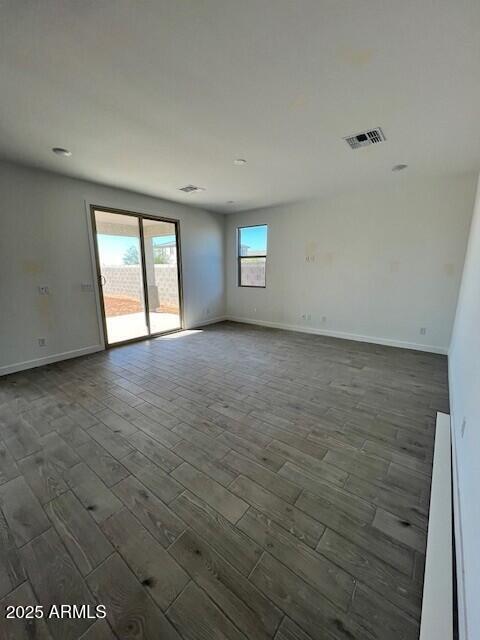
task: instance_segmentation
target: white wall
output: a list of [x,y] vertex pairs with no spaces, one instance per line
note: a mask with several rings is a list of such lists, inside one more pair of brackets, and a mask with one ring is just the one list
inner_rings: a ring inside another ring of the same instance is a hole
[[[158,199],[6,163],[0,163],[0,374],[9,372],[23,363],[38,364],[70,352],[81,354],[98,348],[101,342],[94,292],[81,291],[81,283],[94,283],[85,202],[179,219],[182,251],[185,323],[187,328],[224,314],[224,216]],[[51,287],[51,296],[40,296],[36,289],[40,284]],[[38,337],[47,338],[47,347],[38,347]]]
[[454,445],[455,503],[457,558],[457,572],[459,576],[459,619],[461,640],[476,640],[480,638],[480,413],[480,179],[473,217],[449,356],[449,374],[451,413]]
[[[226,216],[226,255],[227,315],[232,318],[361,339],[446,353],[449,344],[475,191],[475,175],[464,175],[413,180],[406,174],[392,175],[392,185],[380,189],[348,194],[332,199],[286,205]],[[264,223],[269,224],[267,278],[267,289],[238,288],[237,284],[236,227]],[[420,334],[420,327],[428,329],[425,335]],[[311,314],[311,319],[303,319],[302,314]]]

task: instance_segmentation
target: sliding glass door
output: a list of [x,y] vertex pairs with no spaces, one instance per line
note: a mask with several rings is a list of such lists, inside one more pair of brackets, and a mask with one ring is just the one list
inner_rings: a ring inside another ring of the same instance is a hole
[[178,261],[176,223],[142,218],[147,290],[150,329],[153,334],[181,328],[180,309],[180,297],[178,271]]
[[97,267],[100,289],[105,339],[108,346],[180,329],[182,325],[181,316],[181,294],[179,265],[178,222],[156,219],[137,214],[92,208],[92,220],[95,238]]

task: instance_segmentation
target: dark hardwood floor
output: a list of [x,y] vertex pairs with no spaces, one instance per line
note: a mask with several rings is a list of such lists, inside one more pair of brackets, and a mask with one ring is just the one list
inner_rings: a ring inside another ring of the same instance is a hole
[[[447,365],[443,356],[223,322],[198,331],[145,342],[5,377],[0,380],[0,638],[108,639],[263,640],[411,640],[418,639],[436,410],[448,412]],[[46,616],[52,604],[106,605],[107,618],[5,620],[6,606],[42,605]]]

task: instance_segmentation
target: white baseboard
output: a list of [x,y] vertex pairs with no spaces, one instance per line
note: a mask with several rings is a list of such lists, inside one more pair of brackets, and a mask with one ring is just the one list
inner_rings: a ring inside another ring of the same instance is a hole
[[6,375],[60,361],[78,357],[104,350],[104,346],[100,344],[83,348],[54,354],[39,358],[12,364],[0,367],[0,376]]
[[420,632],[420,640],[453,640],[453,573],[452,502],[451,447],[451,434],[450,415],[442,413],[437,413],[432,479],[427,541],[425,573]]
[[[224,315],[191,324],[187,329],[194,329],[228,320],[230,321],[312,334],[370,343],[441,354],[447,354],[447,348],[438,347],[388,339],[349,333],[274,322]],[[104,345],[99,344],[75,350],[54,354],[40,358],[29,360],[0,367],[0,376],[6,375],[60,361],[85,355],[104,350]]]
[[[0,367],[0,377],[6,375],[41,366],[69,359],[74,358],[104,350],[106,348],[101,344],[75,350],[54,354],[40,358],[29,360]],[[193,329],[227,320],[225,316],[218,317],[209,319],[191,325],[188,329]]]
[[244,323],[305,333],[326,336],[343,339],[395,347],[420,351],[439,354],[446,355],[449,350],[445,347],[433,346],[372,336],[365,336],[363,335],[318,328],[307,327],[300,325],[292,325],[283,323],[266,321],[232,316],[227,316],[223,319],[235,322]]
[[225,321],[228,318],[225,316],[221,316],[209,319],[195,323],[186,328],[186,330],[200,328],[200,327]]

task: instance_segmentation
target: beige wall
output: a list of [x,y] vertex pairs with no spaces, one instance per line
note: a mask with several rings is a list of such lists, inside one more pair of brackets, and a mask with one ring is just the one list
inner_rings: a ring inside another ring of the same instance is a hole
[[480,633],[480,609],[479,605],[480,583],[480,304],[480,184],[479,180],[476,200],[462,280],[449,356],[449,373],[451,412],[454,448],[454,488],[457,562],[457,572],[459,583],[459,627],[461,640],[476,640]]
[[[392,174],[391,185],[380,189],[349,193],[335,198],[275,207],[226,216],[226,274],[227,316],[234,318],[304,330],[447,353],[463,263],[475,189],[475,176],[471,174],[413,180],[406,174]],[[250,289],[237,287],[236,226],[268,223],[267,289]],[[425,336],[419,332],[423,326],[426,330]]]
[[[223,216],[158,199],[7,163],[0,164],[0,374],[18,368],[36,365],[61,357],[86,353],[101,347],[101,342],[95,294],[82,288],[82,283],[94,285],[87,220],[86,203],[91,203],[179,219],[182,251],[185,323],[188,328],[224,314],[224,295]],[[50,286],[50,296],[39,296],[37,286]],[[38,337],[45,337],[47,341],[45,348],[38,345]]]

